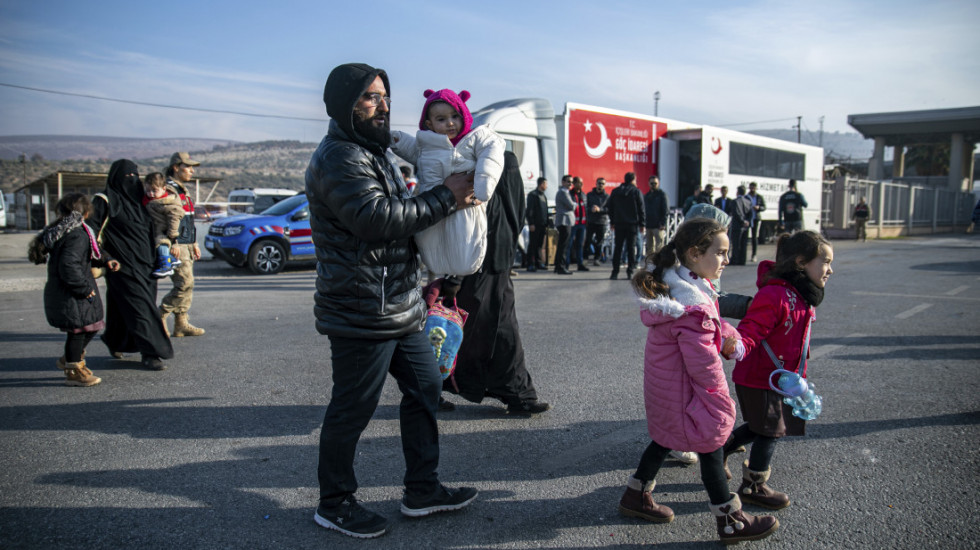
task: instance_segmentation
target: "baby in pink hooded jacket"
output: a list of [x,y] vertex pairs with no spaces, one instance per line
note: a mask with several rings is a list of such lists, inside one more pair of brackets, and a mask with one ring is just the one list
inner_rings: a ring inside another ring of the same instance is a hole
[[633,289],[640,295],[641,319],[649,328],[645,350],[644,393],[649,435],[652,440],[642,457],[636,472],[630,477],[619,507],[621,514],[661,523],[671,522],[675,514],[670,508],[656,503],[652,495],[656,475],[671,449],[697,452],[701,465],[701,477],[709,498],[719,537],[726,543],[764,538],[778,529],[778,521],[772,516],[752,516],[742,511],[739,496],[730,492],[724,468],[723,449],[735,423],[735,405],[730,395],[721,356],[740,358],[745,354],[736,330],[719,316],[716,290],[710,281],[719,278],[728,262],[729,242],[725,227],[712,219],[691,219],[679,227],[672,241],[659,251],[648,256],[646,266],[632,278]]

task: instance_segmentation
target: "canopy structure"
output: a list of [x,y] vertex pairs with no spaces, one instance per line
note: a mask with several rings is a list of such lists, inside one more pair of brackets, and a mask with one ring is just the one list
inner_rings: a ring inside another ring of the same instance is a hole
[[[54,207],[64,194],[76,192],[93,195],[104,190],[108,174],[83,172],[56,171],[15,190],[17,197],[17,212],[15,216],[18,228],[30,230],[42,228],[52,220]],[[195,186],[191,189],[195,194],[195,203],[200,202],[200,184],[213,184],[211,192],[221,180],[217,178],[195,178],[192,182]],[[30,215],[26,215],[28,204]]]
[[950,143],[948,187],[960,191],[972,191],[973,151],[980,138],[980,106],[960,108],[848,115],[848,123],[866,138],[875,139],[874,153],[869,164],[869,180],[881,180],[883,175],[884,147],[889,146],[894,147],[894,177],[898,178],[904,176],[904,165],[905,147],[909,145],[931,143]]

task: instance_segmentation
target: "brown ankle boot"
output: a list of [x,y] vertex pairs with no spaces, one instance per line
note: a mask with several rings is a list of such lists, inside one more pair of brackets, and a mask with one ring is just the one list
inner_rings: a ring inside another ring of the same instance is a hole
[[66,378],[65,384],[71,386],[80,386],[85,387],[95,385],[101,383],[101,378],[95,376],[86,366],[84,360],[77,362],[71,362],[67,363],[65,368]]
[[627,488],[621,499],[619,506],[619,512],[625,516],[634,517],[658,523],[670,523],[674,518],[674,514],[671,508],[658,504],[653,500],[652,491],[655,486],[655,481],[644,482],[632,476],[628,480]]
[[171,312],[166,311],[161,307],[159,310],[159,314],[162,322],[165,334],[170,338],[171,334],[168,328],[168,322],[167,320]]
[[753,516],[742,511],[739,496],[732,493],[732,498],[728,502],[718,505],[709,505],[710,510],[716,518],[717,532],[723,544],[731,544],[743,541],[757,540],[767,537],[777,530],[779,526],[778,520],[772,516]]
[[205,330],[194,326],[190,324],[187,312],[183,313],[175,313],[175,320],[174,329],[172,334],[174,337],[195,336],[199,336],[204,334]]
[[749,470],[747,460],[743,464],[743,481],[737,492],[745,502],[755,504],[762,507],[774,510],[779,510],[788,507],[791,503],[787,494],[773,490],[766,485],[771,473],[771,468],[761,472]]

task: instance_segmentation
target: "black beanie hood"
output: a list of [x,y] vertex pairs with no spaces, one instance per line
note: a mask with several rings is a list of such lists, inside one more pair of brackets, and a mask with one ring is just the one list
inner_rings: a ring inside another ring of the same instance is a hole
[[353,109],[360,97],[376,78],[380,75],[389,96],[391,91],[386,71],[361,63],[350,63],[337,66],[332,70],[326,81],[323,97],[327,113],[348,135],[360,141],[365,141],[354,129],[353,122]]

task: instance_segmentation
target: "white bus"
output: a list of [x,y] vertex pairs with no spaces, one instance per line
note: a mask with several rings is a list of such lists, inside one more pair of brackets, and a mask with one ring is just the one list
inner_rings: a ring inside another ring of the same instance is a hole
[[748,187],[751,182],[757,182],[757,192],[764,198],[767,208],[761,215],[760,239],[765,240],[777,232],[778,206],[780,196],[787,191],[790,179],[797,181],[797,191],[805,196],[808,205],[804,210],[804,228],[819,231],[822,198],[823,156],[822,148],[710,126],[672,130],[668,122],[668,132],[659,142],[660,161],[659,172],[662,187],[668,194],[674,206],[680,206],[698,185],[713,185],[715,197],[719,196],[719,187],[728,186],[728,197],[734,197],[739,186]]

